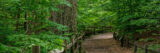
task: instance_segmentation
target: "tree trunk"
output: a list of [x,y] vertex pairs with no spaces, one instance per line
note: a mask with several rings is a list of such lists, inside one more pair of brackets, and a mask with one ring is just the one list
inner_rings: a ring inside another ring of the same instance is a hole
[[71,3],[69,4],[72,4],[72,7],[67,6],[65,5],[61,5],[57,7],[61,10],[63,11],[59,12],[55,13],[56,12],[51,11],[52,17],[51,15],[51,20],[59,24],[61,24],[69,27],[70,30],[67,32],[74,32],[74,34],[77,30],[76,29],[77,20],[76,22],[77,8],[77,0],[66,0]]

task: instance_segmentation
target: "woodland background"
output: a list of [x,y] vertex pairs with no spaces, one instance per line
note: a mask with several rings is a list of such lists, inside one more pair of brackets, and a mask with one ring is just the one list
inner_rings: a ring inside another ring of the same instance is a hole
[[[0,0],[0,53],[7,53],[5,52],[14,53],[30,53],[31,51],[31,47],[35,45],[37,45],[41,46],[41,53],[50,51],[54,49],[62,49],[62,46],[58,46],[63,44],[64,43],[63,39],[67,39],[69,42],[69,37],[75,37],[77,33],[78,34],[82,33],[91,34],[93,31],[91,27],[100,27],[96,28],[96,32],[102,32],[107,30],[105,30],[100,28],[101,27],[108,27],[108,26],[112,27],[112,29],[107,31],[119,33],[118,34],[119,38],[123,37],[135,41],[135,40],[144,43],[152,44],[151,50],[152,49],[156,49],[154,48],[160,47],[159,44],[160,43],[159,38],[155,37],[159,37],[160,23],[160,9],[159,4],[160,6],[160,1],[158,0]],[[85,35],[88,36],[90,35]]]

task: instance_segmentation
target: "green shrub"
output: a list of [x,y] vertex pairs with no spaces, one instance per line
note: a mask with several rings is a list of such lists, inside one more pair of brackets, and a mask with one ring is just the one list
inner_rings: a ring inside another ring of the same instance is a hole
[[[59,35],[49,34],[47,34],[43,33],[45,34],[33,35],[28,35],[20,34],[12,35],[7,37],[8,41],[7,39],[8,43],[8,45],[11,45],[11,47],[15,47],[21,51],[17,51],[17,52],[21,52],[30,53],[31,51],[32,46],[38,45],[39,46],[40,46],[42,51],[40,52],[46,52],[56,49],[62,49],[63,45],[63,39],[65,39],[65,38]],[[4,51],[6,51],[5,49]],[[13,51],[15,51],[14,49]]]
[[156,51],[159,51],[160,47],[160,45],[156,43],[151,45],[150,44],[149,49]]
[[[149,45],[149,50],[156,51],[158,52],[160,48],[160,45],[156,43],[154,44]],[[145,49],[141,49],[139,47],[137,53],[145,53]],[[149,53],[151,53],[150,51]]]
[[141,39],[138,41],[143,42],[141,41],[146,42],[150,42],[154,40],[154,38],[147,38],[145,39]]
[[1,43],[0,44],[0,53],[18,53],[22,50],[16,47],[10,47]]

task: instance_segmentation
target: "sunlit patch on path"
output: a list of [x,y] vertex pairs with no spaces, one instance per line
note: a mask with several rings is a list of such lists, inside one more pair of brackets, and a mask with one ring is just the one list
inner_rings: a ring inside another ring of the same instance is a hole
[[93,36],[88,39],[84,41],[82,45],[84,49],[86,52],[87,53],[132,53],[132,52],[126,49],[121,48],[117,42],[113,39],[113,33],[104,33],[106,34],[101,34]]

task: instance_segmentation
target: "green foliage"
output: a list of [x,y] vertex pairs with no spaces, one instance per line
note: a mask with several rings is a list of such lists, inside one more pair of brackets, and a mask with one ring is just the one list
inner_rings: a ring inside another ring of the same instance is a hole
[[16,47],[12,47],[5,45],[1,43],[0,44],[0,53],[18,53],[22,50]]
[[[72,7],[72,5],[66,0],[0,0],[0,41],[3,40],[5,41],[1,42],[0,43],[0,52],[7,53],[5,52],[14,53],[23,52],[30,53],[31,51],[31,47],[35,45],[38,45],[42,47],[42,52],[46,53],[46,52],[57,48],[61,49],[63,45],[63,39],[67,39],[69,42],[69,38],[63,36],[73,36],[73,33],[68,33],[69,28],[66,26],[53,22],[51,18],[51,12],[63,12],[63,10],[58,9],[59,5]],[[106,30],[101,28],[101,27],[105,26],[109,26],[113,27],[113,31],[115,32],[119,32],[119,34],[120,40],[123,36],[126,37],[125,35],[129,35],[127,37],[131,39],[137,35],[137,34],[141,34],[145,32],[151,32],[160,29],[159,22],[160,24],[160,14],[159,16],[160,6],[159,8],[160,3],[159,0],[91,0],[93,1],[87,0],[78,0],[78,11],[77,26],[78,32],[83,32],[86,30],[87,32],[91,32],[95,31],[90,27],[98,27],[94,30],[97,31]],[[149,38],[147,39],[141,39],[138,41],[142,41],[149,42],[147,41],[152,41],[155,39]],[[53,31],[54,31],[58,32],[54,34]]]
[[105,4],[109,1],[103,0],[95,0],[91,1],[87,0],[78,0],[78,15],[77,19],[78,23],[78,27],[77,25],[79,31],[84,29],[85,28],[96,27],[100,27],[105,26],[109,23],[107,21],[109,20],[105,18],[107,18],[111,17],[107,15],[110,14],[111,14],[113,13],[105,10]]
[[138,49],[137,53],[145,53],[145,50],[144,49],[138,48]]
[[[158,52],[160,47],[160,45],[156,43],[154,44],[149,45],[149,48],[147,49]],[[145,49],[142,49],[138,48],[138,52],[136,53],[145,53]],[[151,53],[153,52],[148,52]]]
[[[42,52],[46,52],[59,48],[57,49],[62,49],[63,45],[63,41],[64,37],[61,37],[54,34],[46,34],[32,35],[28,35],[18,34],[16,35],[8,36],[7,40],[8,38],[8,45],[12,45],[10,46],[18,48],[21,52],[23,52],[30,53],[31,51],[32,46],[36,46],[37,45],[42,47]],[[13,50],[9,50],[7,51],[11,51]],[[26,51],[23,51],[24,50]]]
[[141,39],[137,41],[144,42],[150,42],[154,40],[154,38],[147,38],[145,39]]
[[[51,16],[50,11],[59,11],[59,9],[55,6],[62,4],[66,4],[67,6],[71,6],[71,4],[65,0],[36,0],[38,1],[30,0],[10,0],[12,1],[8,0],[0,0],[0,11],[1,9],[0,14],[0,25],[1,25],[0,27],[1,31],[0,29],[0,34],[8,34],[15,31],[15,30],[19,32],[24,32],[22,33],[26,32],[28,30],[34,32],[34,33],[38,31],[43,29],[47,29],[51,27],[54,28],[53,26],[58,26],[57,28],[60,30],[64,29],[63,26],[58,25],[58,24],[53,23],[51,22],[53,21],[49,20],[50,16]],[[25,24],[23,23],[27,23],[27,30],[25,28],[23,25]],[[64,2],[61,2],[62,1]]]
[[159,51],[160,47],[160,45],[156,43],[151,45],[150,44],[149,49],[156,51]]
[[50,31],[53,31],[53,29],[56,29],[58,33],[59,32],[67,31],[68,29],[68,27],[54,22],[51,20],[50,19],[51,15],[51,11],[58,12],[63,10],[59,10],[61,9],[55,8],[59,5],[64,5],[72,7],[70,6],[72,6],[68,1],[64,0],[0,0],[0,41],[4,41],[2,42],[0,42],[0,53],[20,53],[24,52],[27,53],[31,53],[31,47],[35,45],[40,45],[43,53],[47,53],[49,51],[56,49],[61,49],[63,45],[63,39],[67,38],[59,35],[63,35],[64,34],[57,35]]
[[153,31],[156,29],[160,29],[155,26],[158,26],[158,23],[160,23],[159,20],[160,19],[158,13],[160,9],[159,8],[159,0],[150,1],[146,0],[110,0],[106,5],[108,8],[105,10],[110,11],[113,13],[112,19],[109,19],[113,21],[114,22],[109,22],[113,25],[111,25],[114,29],[115,32],[120,31],[118,32],[122,35],[126,34],[124,35],[132,36],[132,39],[137,33],[139,34],[144,33],[142,32]]

